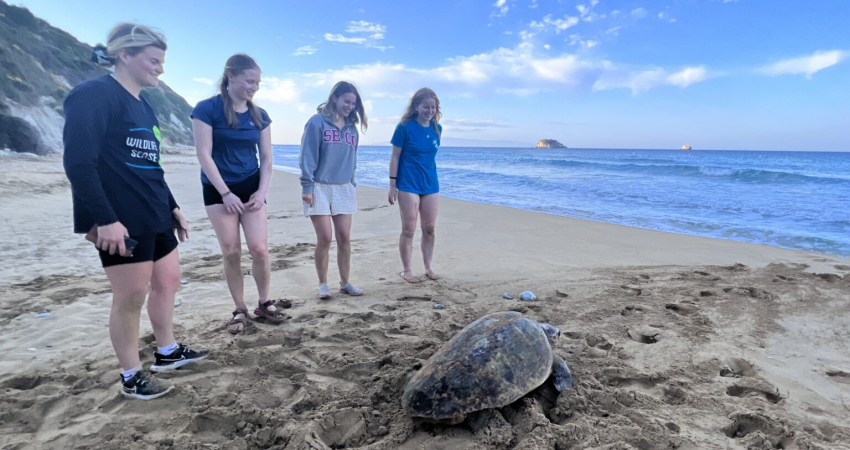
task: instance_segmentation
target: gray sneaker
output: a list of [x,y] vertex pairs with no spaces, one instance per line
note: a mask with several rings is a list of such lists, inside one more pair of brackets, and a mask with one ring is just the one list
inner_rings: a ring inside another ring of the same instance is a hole
[[164,381],[154,377],[147,371],[141,370],[135,374],[132,378],[124,382],[121,376],[122,390],[123,397],[145,400],[154,399],[163,396],[175,388],[174,386]]
[[340,283],[340,292],[347,294],[351,296],[359,296],[363,294],[363,291],[349,283],[344,284]]
[[319,289],[319,298],[322,299],[330,299],[332,295],[330,290],[327,284],[322,283],[324,284],[320,284]]

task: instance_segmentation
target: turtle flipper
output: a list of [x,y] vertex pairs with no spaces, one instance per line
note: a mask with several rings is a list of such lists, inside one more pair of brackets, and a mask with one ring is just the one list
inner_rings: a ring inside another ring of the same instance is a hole
[[552,375],[553,373],[556,388],[560,392],[572,388],[573,384],[572,376],[566,362],[558,355],[553,352]]

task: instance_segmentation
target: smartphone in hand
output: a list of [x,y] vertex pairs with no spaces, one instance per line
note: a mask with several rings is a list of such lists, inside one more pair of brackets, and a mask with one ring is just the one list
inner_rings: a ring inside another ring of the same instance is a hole
[[[128,237],[124,237],[125,248],[129,254],[125,257],[133,257],[133,251],[138,245],[138,241]],[[85,239],[93,243],[96,247],[97,239],[97,227],[95,226],[86,234]]]

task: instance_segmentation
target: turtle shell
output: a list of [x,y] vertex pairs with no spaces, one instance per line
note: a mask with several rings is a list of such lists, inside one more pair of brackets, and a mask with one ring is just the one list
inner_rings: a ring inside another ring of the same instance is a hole
[[484,316],[463,329],[431,357],[409,382],[402,397],[403,407],[410,416],[439,420],[456,418],[475,411],[492,408],[499,408],[514,402],[545,382],[550,375],[553,356],[549,341],[537,322],[517,312],[499,312]]

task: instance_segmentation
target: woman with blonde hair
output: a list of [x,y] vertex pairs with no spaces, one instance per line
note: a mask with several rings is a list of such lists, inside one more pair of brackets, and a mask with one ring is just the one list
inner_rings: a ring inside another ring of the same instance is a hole
[[399,243],[399,249],[404,271],[399,274],[409,283],[418,283],[424,280],[414,274],[412,263],[413,242],[418,218],[421,215],[421,249],[423,257],[426,277],[433,280],[439,279],[431,267],[435,245],[435,228],[439,205],[439,185],[436,166],[436,157],[441,139],[442,127],[439,123],[442,116],[439,99],[430,88],[422,88],[413,95],[391,139],[392,149],[389,170],[390,185],[387,199],[391,205],[398,201],[400,209],[402,228]]
[[302,139],[299,163],[301,170],[302,199],[305,215],[311,218],[317,237],[315,264],[320,284],[318,292],[320,299],[331,299],[331,292],[327,284],[327,276],[330,244],[335,234],[337,244],[337,261],[340,277],[340,293],[355,296],[362,295],[363,291],[349,283],[351,250],[350,235],[353,214],[357,212],[355,171],[357,162],[357,151],[359,143],[358,122],[364,133],[368,126],[364,107],[359,92],[353,84],[341,80],[334,86],[327,101],[318,106],[317,112],[306,124]]
[[220,93],[210,98],[199,102],[191,114],[197,155],[200,163],[204,202],[223,254],[225,279],[236,307],[225,327],[233,335],[244,330],[248,316],[248,310],[244,300],[244,279],[241,266],[241,249],[240,226],[245,237],[252,260],[252,274],[257,286],[259,298],[254,314],[275,323],[282,322],[286,317],[269,298],[271,271],[268,244],[266,200],[273,172],[270,120],[267,112],[252,102],[261,82],[261,71],[256,62],[248,55],[236,54],[227,59],[219,85]]
[[138,345],[141,309],[147,297],[147,309],[158,347],[150,370],[154,372],[170,371],[207,357],[208,351],[196,351],[176,342],[173,331],[174,296],[179,286],[180,269],[175,230],[182,242],[188,238],[188,225],[165,181],[161,155],[161,136],[157,119],[150,105],[140,94],[144,87],[156,87],[163,68],[167,43],[163,33],[149,27],[130,23],[122,23],[113,28],[108,37],[107,45],[94,48],[93,60],[105,66],[115,65],[114,73],[83,82],[69,93],[64,104],[66,120],[63,133],[65,170],[72,187],[74,229],[96,243],[101,261],[112,288],[113,299],[109,320],[109,335],[121,368],[121,392],[126,397],[146,400],[166,395],[174,386],[154,377],[141,367]]

